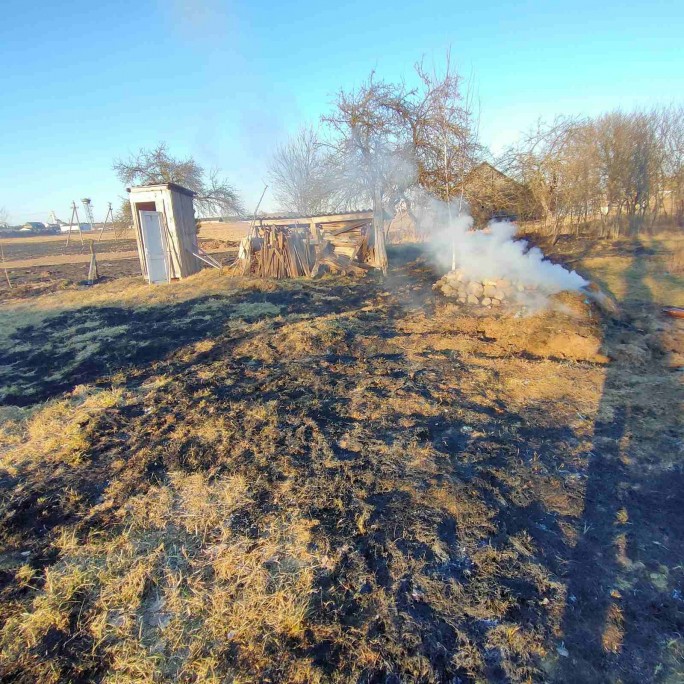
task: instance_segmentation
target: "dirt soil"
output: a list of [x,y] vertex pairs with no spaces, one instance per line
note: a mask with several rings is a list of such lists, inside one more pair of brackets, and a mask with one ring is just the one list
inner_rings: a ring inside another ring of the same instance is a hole
[[10,682],[451,682],[684,682],[684,442],[681,381],[682,323],[664,318],[652,301],[624,297],[621,317],[606,319],[580,295],[561,295],[550,309],[528,317],[470,313],[431,291],[436,275],[415,248],[394,249],[390,276],[272,282],[213,277],[207,272],[170,289],[169,301],[95,298],[59,308],[60,293],[35,299],[31,310],[9,309],[0,369],[3,402],[0,458],[0,680]]
[[104,235],[101,241],[97,241],[97,232],[92,235],[84,234],[83,244],[77,234],[72,234],[68,248],[66,244],[67,236],[42,236],[30,238],[14,238],[1,240],[6,261],[12,261],[42,257],[89,254],[91,240],[95,240],[97,255],[115,252],[122,252],[137,251],[135,238],[116,238]]
[[[70,289],[84,288],[88,274],[89,264],[79,263],[65,263],[56,265],[46,265],[14,268],[9,272],[12,288],[9,288],[3,274],[0,274],[0,300],[14,300],[39,296],[47,293]],[[100,257],[98,261],[98,269],[103,282],[114,279],[136,275],[140,274],[140,263],[138,258],[118,259],[110,261]]]
[[[8,284],[4,272],[0,272],[0,301],[22,299],[59,291],[85,288],[90,262],[88,246],[81,250],[80,244],[64,249],[64,240],[58,242],[54,241],[3,245],[12,288]],[[120,278],[140,275],[140,265],[135,240],[103,240],[97,248],[98,270],[102,283]],[[200,239],[200,245],[221,263],[228,263],[235,257],[237,249],[232,243],[214,239],[208,240]]]

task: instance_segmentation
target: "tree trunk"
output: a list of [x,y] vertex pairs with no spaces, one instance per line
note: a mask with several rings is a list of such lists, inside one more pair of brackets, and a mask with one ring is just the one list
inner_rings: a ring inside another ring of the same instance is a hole
[[388,260],[385,243],[384,222],[382,199],[382,193],[379,187],[376,186],[374,190],[373,201],[374,246],[375,254],[375,267],[382,269],[383,275],[387,275],[388,264]]

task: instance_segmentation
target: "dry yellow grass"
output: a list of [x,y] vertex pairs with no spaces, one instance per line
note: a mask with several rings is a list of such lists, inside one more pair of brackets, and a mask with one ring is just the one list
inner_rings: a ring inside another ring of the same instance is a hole
[[[125,399],[122,389],[98,390],[87,387],[76,387],[69,397],[32,409],[6,412],[0,416],[0,467],[11,474],[44,467],[49,464],[53,467],[63,464],[74,466],[82,464],[88,444],[85,437],[90,418],[117,405]],[[37,453],[41,459],[36,460]]]
[[634,254],[598,256],[589,255],[577,263],[578,267],[588,273],[600,284],[611,292],[621,302],[651,302],[657,305],[684,306],[684,275],[680,266],[684,249],[684,233],[679,231],[650,236],[642,236],[637,243],[642,248]]
[[238,242],[247,235],[250,227],[250,221],[238,221],[234,222],[217,223],[211,222],[200,222],[199,238]]

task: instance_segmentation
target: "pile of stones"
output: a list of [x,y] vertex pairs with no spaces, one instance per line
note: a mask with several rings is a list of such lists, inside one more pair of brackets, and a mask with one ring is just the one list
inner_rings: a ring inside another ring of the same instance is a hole
[[476,306],[490,308],[517,304],[527,296],[537,291],[537,286],[513,282],[505,278],[494,278],[479,280],[472,279],[461,270],[457,269],[448,273],[433,285],[433,290],[441,291],[447,297],[456,299],[461,303]]

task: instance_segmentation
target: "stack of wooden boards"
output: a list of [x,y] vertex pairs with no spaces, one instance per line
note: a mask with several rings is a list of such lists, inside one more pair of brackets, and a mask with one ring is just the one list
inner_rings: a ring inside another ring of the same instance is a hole
[[308,227],[300,227],[263,225],[253,228],[252,235],[241,242],[236,266],[245,274],[277,279],[306,276],[314,277],[325,271],[334,273],[364,275],[370,267],[364,262],[372,255],[372,234],[367,221],[340,226],[326,226],[326,230],[317,230],[318,236],[312,237]]
[[322,237],[334,247],[335,253],[347,256],[352,260],[357,260],[362,263],[372,260],[373,254],[373,239],[372,223],[367,218],[354,222],[345,221],[326,223],[321,229]]
[[308,234],[302,236],[302,231],[285,227],[273,226],[263,226],[256,229],[256,235],[245,240],[241,246],[239,257],[243,264],[243,271],[261,277],[270,277],[278,279],[311,275],[311,271],[315,261],[315,251]]

